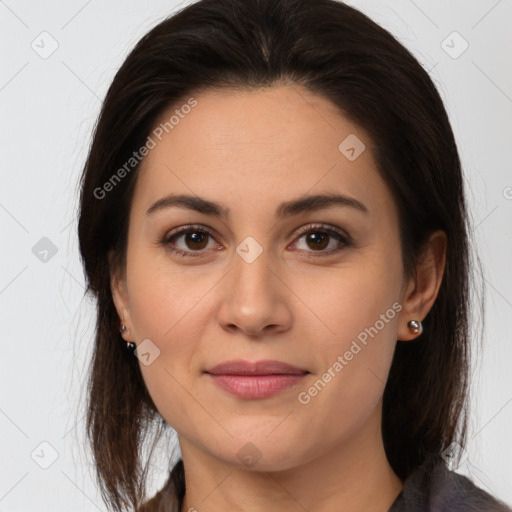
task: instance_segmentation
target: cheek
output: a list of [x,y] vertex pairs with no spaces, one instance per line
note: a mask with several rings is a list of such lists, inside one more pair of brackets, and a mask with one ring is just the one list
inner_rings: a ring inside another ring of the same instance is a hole
[[128,263],[128,287],[130,298],[131,317],[135,332],[136,341],[140,343],[149,338],[156,348],[151,345],[155,357],[149,365],[145,365],[142,358],[138,364],[149,392],[158,409],[167,420],[171,415],[181,415],[180,411],[191,397],[184,390],[191,390],[190,384],[193,380],[193,372],[197,372],[197,367],[192,366],[197,357],[199,340],[203,338],[201,333],[204,329],[203,321],[206,317],[204,295],[214,283],[212,276],[194,277],[193,273],[181,273],[170,270],[160,264],[156,265],[153,256],[141,252],[133,254]]
[[364,332],[376,324],[381,337],[393,338],[396,331],[397,313],[401,307],[398,303],[401,286],[401,264],[398,256],[386,252],[381,248],[375,247],[343,265],[328,271],[323,269],[298,274],[292,279],[294,293],[303,300],[307,307],[301,317],[306,322],[319,334],[310,340],[315,342],[320,354],[330,354],[348,349],[349,343],[360,335],[364,339]]
[[[214,285],[218,278],[210,273],[202,272],[189,268],[179,268],[175,263],[171,265],[160,253],[156,255],[151,250],[134,251],[131,258],[128,262],[128,288],[130,297],[131,315],[138,340],[148,338],[155,342],[161,349],[175,349],[179,352],[189,344],[189,340],[194,339],[194,332],[199,330],[197,318],[206,294]],[[184,325],[188,336],[183,336]]]
[[196,419],[202,413],[193,409],[196,403],[191,397],[196,395],[195,378],[198,371],[197,361],[201,351],[200,343],[204,338],[205,321],[208,317],[206,306],[205,295],[215,282],[213,278],[206,275],[196,280],[192,274],[174,272],[170,273],[165,269],[152,267],[150,262],[134,258],[129,283],[131,314],[138,342],[148,339],[156,346],[158,355],[148,366],[139,361],[139,366],[147,389],[158,410],[171,426],[186,425],[189,430],[196,427],[187,419],[191,416]]
[[[319,422],[316,428],[321,428],[320,422],[325,419],[327,409],[331,420],[325,423],[326,437],[338,435],[341,424],[350,429],[357,429],[374,410],[381,398],[394,352],[399,313],[402,309],[400,302],[401,268],[400,255],[388,254],[381,249],[354,263],[327,276],[316,275],[315,287],[309,287],[308,305],[322,320],[322,336],[313,340],[315,357],[322,361],[310,387],[299,390],[302,394],[297,400],[307,411],[312,423]],[[306,294],[306,289],[298,286],[299,293]]]
[[348,440],[359,432],[375,412],[383,394],[396,343],[396,320],[400,306],[397,302],[384,309],[377,308],[375,315],[363,307],[350,309],[348,302],[346,314],[341,314],[335,326],[337,330],[336,341],[317,345],[316,357],[321,360],[321,364],[317,365],[318,370],[305,388],[297,390],[296,400],[298,409],[311,432],[322,433],[318,437],[327,450],[332,443],[341,440]]

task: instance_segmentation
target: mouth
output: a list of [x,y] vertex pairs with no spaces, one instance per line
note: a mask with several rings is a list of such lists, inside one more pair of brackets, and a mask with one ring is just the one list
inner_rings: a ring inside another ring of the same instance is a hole
[[300,383],[310,372],[283,362],[272,360],[266,360],[254,362],[249,362],[241,360],[236,360],[219,364],[205,371],[216,385],[225,391],[240,398],[247,399],[260,399],[269,397],[296,385]]

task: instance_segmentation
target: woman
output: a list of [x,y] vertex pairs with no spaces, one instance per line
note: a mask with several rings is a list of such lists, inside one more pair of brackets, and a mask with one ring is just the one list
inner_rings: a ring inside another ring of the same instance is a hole
[[[111,510],[266,510],[348,510],[353,511],[510,510],[466,478],[448,470],[447,462],[457,461],[466,438],[469,336],[469,284],[468,224],[459,156],[443,103],[429,77],[412,55],[387,32],[358,11],[334,0],[200,0],[158,25],[139,42],[117,73],[105,100],[83,174],[79,226],[80,248],[90,291],[96,296],[98,312],[95,351],[91,367],[87,425],[102,493]],[[181,456],[162,491],[147,502],[144,489],[147,467],[141,456],[142,444],[156,431],[153,447],[169,424],[177,432]]]

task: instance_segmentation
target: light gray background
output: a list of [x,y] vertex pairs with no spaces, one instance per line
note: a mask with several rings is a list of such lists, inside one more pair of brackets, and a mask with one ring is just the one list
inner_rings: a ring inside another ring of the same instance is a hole
[[[0,278],[1,338],[0,467],[0,511],[38,511],[105,510],[93,480],[91,458],[83,454],[81,394],[92,341],[94,310],[90,300],[81,300],[84,282],[77,249],[76,226],[77,184],[102,98],[122,61],[140,37],[178,6],[178,1],[153,1],[149,6],[144,2],[83,0],[39,2],[0,0],[0,24],[2,63],[0,90],[2,153],[2,186],[0,192],[0,219],[2,226],[2,264]],[[485,273],[487,305],[483,347],[475,356],[473,411],[468,457],[458,471],[471,476],[477,484],[512,505],[512,375],[510,369],[512,358],[512,273],[509,266],[512,249],[512,174],[511,169],[512,55],[511,4],[510,0],[451,1],[402,0],[372,1],[351,2],[394,33],[430,71],[447,106],[463,160],[478,249]],[[156,463],[152,488],[156,490],[166,478],[167,460]],[[37,244],[46,236],[58,251],[53,255]],[[53,44],[59,47],[48,56]]]

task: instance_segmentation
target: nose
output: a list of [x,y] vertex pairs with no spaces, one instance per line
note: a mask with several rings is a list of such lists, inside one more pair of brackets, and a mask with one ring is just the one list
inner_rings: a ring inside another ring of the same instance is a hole
[[285,332],[291,328],[293,318],[290,303],[292,293],[278,274],[276,263],[271,269],[268,252],[264,250],[255,260],[249,263],[237,254],[234,255],[234,266],[223,281],[222,302],[218,310],[218,322],[221,327],[230,332],[240,331],[251,337],[261,337],[274,333]]

